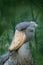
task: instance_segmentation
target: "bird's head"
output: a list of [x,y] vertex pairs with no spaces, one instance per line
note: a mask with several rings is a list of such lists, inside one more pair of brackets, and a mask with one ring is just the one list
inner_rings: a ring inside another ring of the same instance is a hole
[[15,34],[11,44],[9,48],[10,51],[16,50],[21,47],[24,43],[24,42],[31,41],[34,36],[35,32],[35,28],[38,26],[35,22],[31,21],[32,22],[25,22],[19,23],[16,27]]
[[26,29],[25,31],[26,35],[26,41],[30,41],[33,40],[33,39],[35,35],[36,28],[38,27],[38,24],[35,23],[37,22],[31,21],[29,25]]

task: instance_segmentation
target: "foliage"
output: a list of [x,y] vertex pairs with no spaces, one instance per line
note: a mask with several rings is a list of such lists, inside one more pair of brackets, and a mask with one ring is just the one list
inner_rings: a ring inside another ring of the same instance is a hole
[[[37,30],[36,31],[37,36],[36,34],[37,42],[36,44],[34,39],[34,41],[33,41],[31,45],[32,45],[31,48],[34,60],[34,65],[43,65],[43,3],[42,5],[43,1],[39,0],[29,0],[25,1],[21,0],[23,1],[17,0],[0,0],[0,55],[1,55],[9,50],[8,49],[8,48],[12,40],[14,33],[14,29],[16,24],[23,21],[31,21],[32,19],[32,10],[33,9],[34,18],[38,24],[39,25]],[[31,5],[32,7],[32,8],[31,10]]]

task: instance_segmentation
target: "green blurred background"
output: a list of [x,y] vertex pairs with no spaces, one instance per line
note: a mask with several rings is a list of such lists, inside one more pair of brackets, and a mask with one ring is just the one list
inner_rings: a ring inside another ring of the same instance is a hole
[[39,24],[37,25],[39,25],[37,30],[36,33],[36,42],[34,39],[33,43],[32,41],[30,46],[31,48],[34,62],[34,65],[43,65],[43,1],[41,0],[0,0],[0,56],[8,51],[8,48],[12,40],[14,33],[14,29],[17,23],[25,21],[29,21],[33,20]]

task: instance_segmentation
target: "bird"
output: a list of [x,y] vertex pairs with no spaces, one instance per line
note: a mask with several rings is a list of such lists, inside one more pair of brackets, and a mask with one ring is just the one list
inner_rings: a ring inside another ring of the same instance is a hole
[[21,48],[21,46],[24,42],[28,42],[28,41],[32,40],[35,34],[35,29],[38,25],[34,22],[32,21],[30,22],[24,22],[17,24],[17,26],[15,28],[16,32],[15,30],[15,34],[12,42],[11,43],[10,47],[9,48],[10,52],[12,49],[12,51],[18,49],[20,46]]
[[29,42],[33,40],[35,35],[35,30],[38,26],[38,24],[36,22],[32,21],[29,22],[25,21],[24,22],[18,23],[15,28],[15,33],[13,39],[9,48],[10,53],[15,52],[10,56],[9,56],[8,60],[2,65],[33,65],[33,60],[32,53],[30,49]]

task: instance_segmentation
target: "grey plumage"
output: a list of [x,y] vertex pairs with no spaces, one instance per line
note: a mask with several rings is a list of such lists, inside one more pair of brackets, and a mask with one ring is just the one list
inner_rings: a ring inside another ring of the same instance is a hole
[[16,25],[15,30],[23,30],[30,26],[30,27],[34,27],[32,26],[37,27],[38,25],[33,21],[29,22],[25,21],[27,22],[22,22]]
[[35,33],[35,29],[37,26],[37,24],[36,23],[31,21],[32,22],[24,22],[17,24],[17,27],[16,25],[15,30],[19,30],[25,32],[26,36],[26,40],[24,44],[16,51],[18,52],[14,52],[16,53],[11,55],[13,56],[10,56],[8,60],[3,64],[6,65],[32,65],[33,64],[33,60],[31,51],[29,45],[29,41],[31,41],[34,37]]
[[16,55],[12,55],[8,60],[9,61],[5,61],[7,62],[3,65],[32,65],[33,64],[33,60],[31,51],[29,45],[29,43],[27,42],[25,43],[24,43],[18,51]]
[[26,29],[29,25],[31,23],[27,22],[22,22],[18,24],[17,24],[15,28],[15,30],[22,30]]

